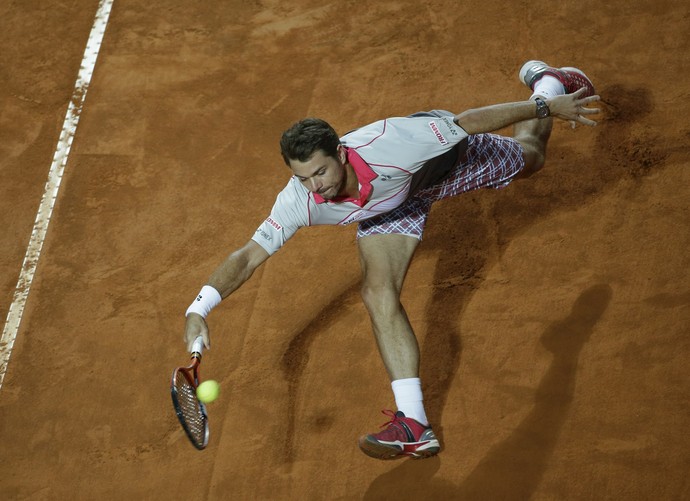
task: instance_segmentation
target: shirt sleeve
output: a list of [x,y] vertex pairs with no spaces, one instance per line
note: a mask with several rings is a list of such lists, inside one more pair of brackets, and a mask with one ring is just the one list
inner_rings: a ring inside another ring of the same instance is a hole
[[308,199],[304,189],[292,179],[287,186],[280,192],[269,215],[257,229],[252,239],[271,255],[278,251],[296,232],[300,227],[308,225],[308,218],[307,205]]
[[452,114],[447,116],[426,116],[396,117],[383,120],[357,130],[345,136],[344,141],[348,147],[353,147],[368,163],[373,164],[398,166],[414,172],[422,167],[428,160],[442,155],[468,136],[464,130],[454,122]]

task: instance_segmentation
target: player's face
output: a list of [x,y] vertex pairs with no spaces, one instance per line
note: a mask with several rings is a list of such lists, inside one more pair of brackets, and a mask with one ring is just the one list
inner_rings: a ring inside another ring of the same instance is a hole
[[296,160],[290,160],[290,167],[295,177],[310,191],[318,194],[326,200],[331,200],[342,194],[346,186],[345,153],[340,146],[336,158],[325,155],[322,150],[317,150],[307,161],[303,162]]

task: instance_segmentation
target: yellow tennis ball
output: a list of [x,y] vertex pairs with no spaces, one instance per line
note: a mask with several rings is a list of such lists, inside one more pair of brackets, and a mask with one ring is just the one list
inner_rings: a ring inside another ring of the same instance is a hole
[[213,380],[206,380],[199,384],[196,391],[197,396],[199,400],[204,403],[209,403],[213,401],[218,397],[219,393],[220,387],[217,381]]

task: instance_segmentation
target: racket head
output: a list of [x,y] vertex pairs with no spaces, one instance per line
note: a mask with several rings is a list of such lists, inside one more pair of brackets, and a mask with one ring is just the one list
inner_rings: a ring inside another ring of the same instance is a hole
[[198,373],[199,357],[193,357],[193,363],[188,367],[178,367],[173,372],[171,382],[171,397],[178,418],[190,441],[198,450],[202,450],[207,446],[209,438],[209,431],[208,418],[204,404],[198,400],[196,392],[199,382]]

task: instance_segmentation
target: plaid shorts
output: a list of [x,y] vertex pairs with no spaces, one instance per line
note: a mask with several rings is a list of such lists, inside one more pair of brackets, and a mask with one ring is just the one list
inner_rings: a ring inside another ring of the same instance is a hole
[[481,188],[502,188],[508,185],[524,167],[523,150],[519,142],[512,138],[491,134],[469,135],[466,156],[451,172],[446,178],[437,184],[420,190],[396,208],[391,211],[360,222],[358,227],[357,238],[381,234],[400,234],[412,236],[421,240],[427,218],[433,203],[439,200]]

